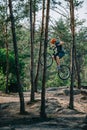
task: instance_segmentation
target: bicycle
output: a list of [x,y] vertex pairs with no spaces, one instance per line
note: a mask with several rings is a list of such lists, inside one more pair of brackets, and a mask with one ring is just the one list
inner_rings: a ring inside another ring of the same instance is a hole
[[[60,68],[58,71],[58,75],[60,79],[65,80],[69,78],[70,76],[70,69],[67,65],[63,64],[62,65],[61,63]],[[47,52],[46,60],[46,64],[47,66],[46,65],[47,68],[51,67],[52,63],[53,65],[53,59],[54,61],[53,56],[56,52],[55,53],[55,48],[50,47],[50,48],[48,49],[53,50],[53,54],[52,54],[49,52]],[[40,62],[43,67],[44,63],[43,56],[44,58],[44,53],[42,53],[40,58]]]

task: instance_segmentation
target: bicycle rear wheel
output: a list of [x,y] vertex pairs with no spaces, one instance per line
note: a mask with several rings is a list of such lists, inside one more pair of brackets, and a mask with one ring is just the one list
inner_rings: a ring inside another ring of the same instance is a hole
[[58,75],[60,79],[65,80],[69,78],[70,76],[70,71],[69,67],[65,65],[61,65],[60,68],[60,70],[58,70]]
[[[46,63],[47,67],[46,65],[47,68],[51,66],[53,63],[53,59],[51,54],[49,53],[47,53],[46,59]],[[44,54],[45,53],[41,54],[40,61],[40,62],[43,67],[44,63]]]

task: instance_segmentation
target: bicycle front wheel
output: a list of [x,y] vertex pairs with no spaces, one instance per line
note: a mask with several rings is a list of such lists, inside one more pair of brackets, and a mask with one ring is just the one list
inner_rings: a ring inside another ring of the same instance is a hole
[[70,76],[70,71],[69,67],[65,65],[61,65],[59,70],[58,71],[58,75],[60,79],[65,80],[69,78]]
[[[49,53],[47,53],[46,59],[46,63],[47,67],[46,65],[47,68],[51,66],[53,63],[53,59],[51,54]],[[40,62],[43,67],[44,64],[44,53],[43,53],[40,58]]]

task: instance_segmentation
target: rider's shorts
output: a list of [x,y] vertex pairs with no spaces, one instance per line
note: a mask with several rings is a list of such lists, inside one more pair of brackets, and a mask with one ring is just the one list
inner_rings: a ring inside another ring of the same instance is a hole
[[59,53],[54,54],[54,58],[56,58],[57,55],[60,59],[65,55],[65,52],[64,51],[60,51]]

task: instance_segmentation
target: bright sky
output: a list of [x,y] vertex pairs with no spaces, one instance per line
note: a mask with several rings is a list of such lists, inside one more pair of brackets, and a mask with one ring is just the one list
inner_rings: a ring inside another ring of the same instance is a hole
[[79,8],[79,13],[78,11],[80,18],[81,19],[86,19],[86,21],[85,25],[87,26],[87,0],[84,0],[83,6],[80,10]]
[[[82,8],[79,9],[78,12],[75,13],[79,15],[79,20],[84,19],[86,19],[86,21],[84,25],[87,26],[87,0],[84,0],[84,2]],[[61,15],[58,15],[60,14],[52,10],[50,12],[50,16],[52,17],[52,21],[54,19],[55,20],[59,19],[60,16],[61,18]],[[40,17],[42,13],[41,11],[37,14],[38,20],[40,20]],[[61,0],[61,2],[62,2],[64,7],[67,7],[65,5],[66,1],[65,3],[64,0]],[[60,7],[60,9],[62,9],[63,10],[63,8]],[[59,11],[58,9],[55,10]],[[82,0],[77,0],[80,1]],[[57,7],[59,8],[59,6]],[[60,13],[61,12],[62,12],[61,10]],[[64,11],[64,12],[65,12],[66,11]],[[62,15],[62,17],[63,17],[63,16]]]

